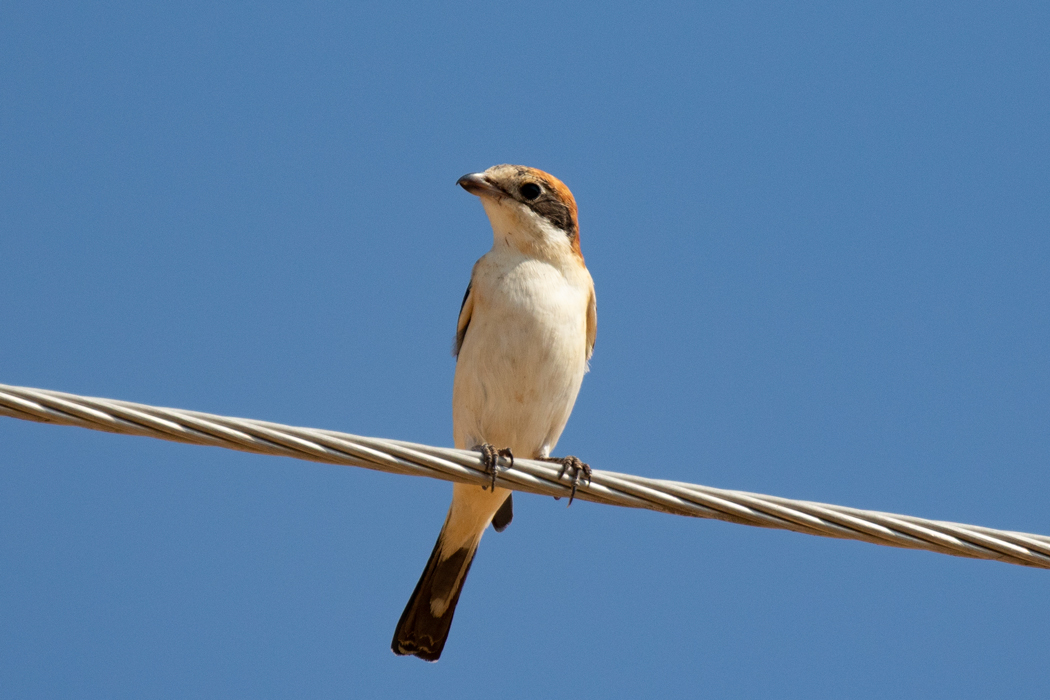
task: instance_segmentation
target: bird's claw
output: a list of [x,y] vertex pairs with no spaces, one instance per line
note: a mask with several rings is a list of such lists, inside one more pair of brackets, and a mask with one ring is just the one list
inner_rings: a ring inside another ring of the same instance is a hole
[[569,500],[567,506],[571,506],[581,480],[581,475],[585,478],[587,483],[591,484],[592,470],[590,466],[574,456],[569,456],[561,458],[545,458],[541,461],[546,461],[561,464],[558,476],[559,481],[568,472],[571,476],[571,488]]
[[[514,462],[514,458],[510,448],[497,449],[492,445],[488,443],[483,443],[473,448],[482,454],[482,465],[486,473],[491,475],[491,489],[495,490],[496,479],[499,471],[498,458],[502,457],[507,459],[509,463],[507,469],[513,468]],[[483,486],[483,490],[489,487]]]

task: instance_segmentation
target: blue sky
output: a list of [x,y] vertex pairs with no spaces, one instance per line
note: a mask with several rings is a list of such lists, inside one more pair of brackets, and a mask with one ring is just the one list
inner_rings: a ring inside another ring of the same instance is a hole
[[[454,185],[460,175],[506,161],[540,167],[565,180],[579,200],[582,250],[598,287],[597,351],[558,452],[576,454],[600,468],[1044,534],[1050,529],[1050,13],[1045,3],[435,4],[15,3],[0,10],[0,382],[446,445],[451,444],[452,334],[471,265],[492,242],[480,203]],[[486,534],[439,664],[392,656],[388,640],[439,531],[451,490],[447,483],[0,419],[0,695],[23,698],[543,697],[1046,698],[1050,572],[602,506],[520,496],[508,531]]]

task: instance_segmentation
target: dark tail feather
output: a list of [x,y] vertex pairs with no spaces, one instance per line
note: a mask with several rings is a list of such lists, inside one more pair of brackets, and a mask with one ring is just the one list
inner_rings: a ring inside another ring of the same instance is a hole
[[513,494],[509,494],[503,503],[493,517],[491,524],[496,532],[501,532],[505,530],[508,525],[512,522],[513,516]]
[[[469,547],[457,550],[448,559],[440,560],[443,530],[396,627],[392,643],[392,651],[398,655],[415,655],[427,661],[438,661],[447,638],[461,591],[477,549],[476,541]],[[431,601],[435,599],[449,602],[439,617],[432,613]]]

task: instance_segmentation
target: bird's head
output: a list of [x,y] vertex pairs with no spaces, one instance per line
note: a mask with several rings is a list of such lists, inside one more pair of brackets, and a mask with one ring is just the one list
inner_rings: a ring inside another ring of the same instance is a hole
[[580,249],[576,202],[571,192],[559,179],[538,169],[514,165],[496,165],[480,173],[473,173],[461,177],[457,183],[469,192],[480,197],[489,219],[497,242],[503,241],[529,256],[557,259],[572,255],[582,261]]

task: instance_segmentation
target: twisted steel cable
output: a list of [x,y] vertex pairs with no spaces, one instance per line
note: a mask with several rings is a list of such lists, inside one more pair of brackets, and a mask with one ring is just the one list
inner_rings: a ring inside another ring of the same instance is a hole
[[[0,384],[0,415],[22,419],[250,452],[484,485],[490,483],[479,453],[239,418]],[[580,483],[575,497],[589,501],[824,536],[1042,568],[1050,568],[1050,537],[744,492],[593,469],[591,480]],[[570,494],[572,480],[551,463],[516,458],[512,469],[501,469],[496,480],[499,487],[562,498]]]

